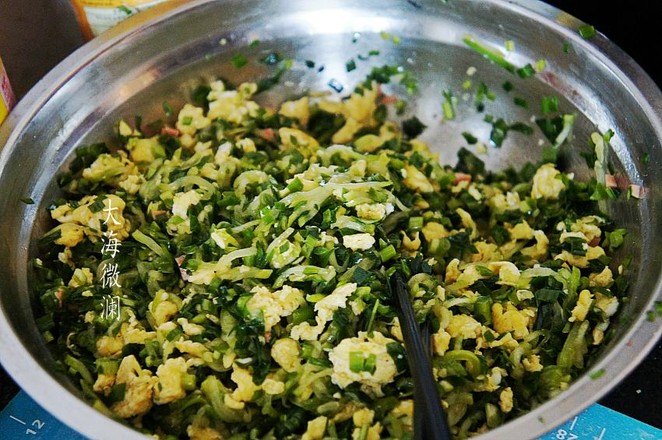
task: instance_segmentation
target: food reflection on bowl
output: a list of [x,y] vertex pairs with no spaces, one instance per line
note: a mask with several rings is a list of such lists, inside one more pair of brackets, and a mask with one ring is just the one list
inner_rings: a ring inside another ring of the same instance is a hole
[[[28,295],[32,290],[30,260],[36,253],[36,240],[53,227],[46,206],[62,195],[53,178],[73,162],[75,148],[114,138],[118,121],[140,115],[144,121],[157,120],[172,108],[175,115],[196,87],[223,78],[229,85],[272,77],[280,64],[259,62],[275,52],[295,62],[271,87],[254,98],[262,105],[272,108],[309,90],[350,90],[376,66],[399,66],[416,80],[417,90],[408,95],[407,84],[400,82],[402,95],[408,103],[404,118],[416,115],[426,127],[420,137],[439,155],[442,163],[453,164],[461,147],[473,148],[463,133],[470,133],[486,145],[486,152],[477,153],[491,170],[519,167],[542,156],[549,142],[537,142],[545,136],[540,130],[530,136],[512,129],[498,149],[489,143],[495,125],[485,122],[485,112],[463,111],[474,107],[475,91],[484,83],[485,96],[498,95],[484,102],[490,114],[528,123],[537,110],[521,104],[538,103],[543,96],[558,96],[562,113],[574,115],[572,136],[559,152],[560,164],[580,182],[594,175],[581,153],[592,153],[591,134],[613,132],[607,152],[610,167],[604,173],[648,190],[641,199],[615,198],[603,206],[616,225],[627,229],[627,239],[614,262],[614,273],[625,256],[633,256],[628,274],[631,295],[612,322],[605,349],[597,352],[588,372],[551,401],[488,433],[484,437],[543,433],[603,395],[642,358],[660,334],[659,323],[646,321],[646,313],[658,297],[659,272],[649,263],[660,258],[654,246],[657,214],[655,163],[659,163],[659,93],[650,80],[621,53],[600,35],[586,41],[576,32],[581,23],[542,3],[463,2],[459,4],[419,5],[382,2],[357,6],[335,1],[322,7],[296,3],[262,5],[234,2],[173,3],[141,16],[81,49],[67,62],[59,66],[24,99],[2,133],[7,142],[2,154],[2,206],[12,214],[3,220],[3,274],[8,281],[3,291],[3,346],[10,355],[2,360],[17,381],[47,409],[86,435],[96,438],[138,435],[84,405],[71,381],[53,369],[54,363],[34,322],[40,311],[37,298]],[[470,79],[478,86],[466,92],[472,101],[462,101],[462,86]],[[512,41],[515,48],[499,59],[493,49],[502,48]],[[457,104],[452,120],[444,108],[443,102]],[[10,194],[31,198],[37,203],[28,206]],[[456,102],[443,95],[443,91],[456,91]],[[59,401],[78,410],[61,412]]]

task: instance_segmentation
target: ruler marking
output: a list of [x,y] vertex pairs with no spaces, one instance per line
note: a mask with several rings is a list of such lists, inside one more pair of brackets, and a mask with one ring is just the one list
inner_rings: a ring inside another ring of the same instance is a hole
[[26,422],[23,421],[19,419],[12,415],[9,416],[9,417],[14,420],[24,425],[26,425]]
[[573,420],[569,428],[571,431],[575,429],[574,428],[578,419],[577,415]]
[[606,428],[603,428],[601,432],[599,437],[595,437],[594,436],[595,440],[602,440],[604,435],[606,431]]

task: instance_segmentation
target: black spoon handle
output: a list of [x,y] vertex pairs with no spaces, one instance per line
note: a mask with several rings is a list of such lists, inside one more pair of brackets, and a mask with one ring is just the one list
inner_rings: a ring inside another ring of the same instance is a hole
[[408,290],[401,273],[397,271],[390,277],[390,287],[399,305],[399,311],[400,323],[407,353],[407,359],[414,383],[415,412],[418,408],[423,411],[422,418],[425,432],[414,432],[415,439],[440,440],[452,440],[446,417],[441,405],[441,401],[438,394],[436,384],[432,375],[432,368],[420,335],[418,323],[416,321]]

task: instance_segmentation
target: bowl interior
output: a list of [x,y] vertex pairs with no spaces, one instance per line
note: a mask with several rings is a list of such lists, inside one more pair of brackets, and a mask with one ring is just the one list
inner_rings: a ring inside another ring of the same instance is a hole
[[[0,246],[0,276],[4,281],[1,298],[3,363],[16,380],[49,410],[89,437],[109,437],[109,425],[127,438],[136,435],[81,404],[81,412],[61,411],[59,400],[78,405],[78,393],[68,379],[52,371],[52,361],[33,322],[37,300],[30,295],[30,261],[35,238],[50,228],[46,208],[59,194],[53,177],[69,163],[77,146],[112,139],[118,119],[132,120],[138,114],[146,121],[164,118],[163,102],[178,110],[198,85],[220,77],[234,84],[272,77],[283,63],[272,65],[260,61],[274,52],[293,62],[276,86],[260,95],[259,102],[273,105],[311,90],[322,90],[342,97],[375,66],[399,66],[416,80],[417,90],[411,94],[403,84],[385,85],[385,90],[410,101],[403,118],[415,115],[428,127],[422,136],[445,163],[454,164],[459,147],[470,147],[461,133],[470,132],[489,148],[481,157],[489,169],[501,169],[537,160],[548,142],[533,120],[543,96],[558,96],[560,112],[576,115],[572,138],[560,151],[562,163],[581,180],[591,174],[581,153],[591,152],[590,133],[614,131],[607,157],[614,173],[650,190],[642,200],[617,199],[604,205],[606,212],[629,232],[621,257],[631,256],[631,298],[617,317],[612,338],[593,368],[606,370],[599,383],[583,377],[562,395],[528,415],[507,424],[484,437],[502,438],[526,428],[533,437],[544,433],[599,398],[638,363],[661,333],[660,324],[646,322],[645,315],[659,295],[661,249],[654,245],[662,231],[659,197],[662,129],[656,108],[662,108],[659,89],[629,58],[600,35],[586,41],[577,34],[578,21],[549,6],[536,2],[473,1],[426,4],[390,1],[333,1],[321,3],[276,0],[267,4],[256,1],[225,1],[173,2],[146,12],[91,42],[62,63],[26,96],[0,134],[0,143],[5,143],[0,162],[0,204],[3,210]],[[500,51],[513,66],[537,65],[544,58],[544,70],[526,79],[490,61],[466,45],[467,37]],[[489,114],[512,123],[521,121],[535,130],[531,136],[511,131],[500,148],[489,145],[491,125],[483,119]],[[475,89],[482,82],[497,98],[485,101],[484,112],[475,112]],[[444,120],[441,105],[448,90],[457,98],[455,120]],[[249,62],[239,69],[231,61],[243,55]],[[514,50],[506,50],[506,41],[514,42]],[[466,90],[462,87],[469,79],[474,87]],[[34,204],[19,201],[28,196]]]

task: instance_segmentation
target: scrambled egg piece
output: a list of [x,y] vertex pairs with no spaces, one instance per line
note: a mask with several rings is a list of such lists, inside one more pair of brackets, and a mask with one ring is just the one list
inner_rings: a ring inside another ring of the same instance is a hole
[[504,306],[500,303],[496,303],[492,305],[492,314],[493,326],[496,331],[501,334],[508,332],[512,332],[513,338],[518,339],[522,339],[528,335],[529,331],[528,327],[532,324],[532,319],[536,314],[530,309],[518,310],[512,303],[507,303],[504,312]]
[[580,292],[580,293],[576,304],[571,313],[571,317],[567,319],[569,322],[580,321],[584,321],[588,313],[593,302],[593,294],[589,290],[585,289]]
[[403,172],[403,181],[404,185],[416,192],[426,193],[430,193],[434,191],[434,188],[430,182],[427,176],[415,167],[409,164],[404,167]]
[[293,148],[302,152],[307,157],[311,156],[319,147],[319,143],[315,138],[304,132],[294,128],[282,127],[278,130],[281,146],[285,149]]
[[343,236],[343,244],[344,246],[353,250],[365,250],[369,249],[373,247],[375,243],[375,239],[372,234],[364,233],[359,233],[357,234],[347,235]]
[[192,206],[196,205],[201,201],[202,195],[195,190],[188,190],[190,191],[176,193],[173,198],[172,214],[178,216],[186,221],[188,218],[188,209]]
[[510,192],[496,194],[489,199],[489,202],[491,209],[497,213],[502,213],[508,210],[518,210],[521,202],[518,192]]
[[314,309],[316,313],[316,325],[312,326],[307,322],[303,322],[297,325],[293,326],[290,333],[293,339],[312,340],[316,339],[323,331],[327,322],[332,320],[334,312],[340,308],[346,307],[348,298],[357,290],[357,283],[347,283],[336,287],[333,292],[315,304]]
[[76,268],[68,284],[68,287],[75,288],[73,289],[80,287],[93,284],[93,275],[90,269],[86,267],[82,268]]
[[129,152],[132,161],[139,164],[149,164],[157,158],[162,158],[166,156],[166,153],[164,148],[159,142],[157,137],[143,138],[132,137],[127,142],[126,147]]
[[386,205],[379,203],[369,204],[365,203],[356,206],[355,209],[359,218],[367,220],[374,221],[382,220],[387,213],[387,209]]
[[457,281],[462,273],[459,269],[460,262],[458,258],[453,258],[448,264],[446,268],[445,281],[446,284],[451,284]]
[[558,178],[561,173],[555,168],[553,164],[547,163],[538,168],[533,178],[533,182],[531,194],[533,198],[558,199],[560,192],[566,188],[562,180]]
[[240,84],[237,90],[226,90],[223,81],[216,81],[211,84],[211,90],[208,95],[209,107],[207,118],[211,120],[220,119],[239,124],[251,117],[255,117],[260,108],[258,104],[250,100],[252,96],[257,90],[257,85],[253,83],[246,83]]
[[123,322],[117,335],[113,336],[108,335],[104,335],[99,338],[96,343],[97,354],[102,357],[116,358],[120,356],[122,352],[122,347],[127,344],[143,344],[147,341],[156,337],[156,332],[152,331],[146,331],[143,326],[130,309],[127,313],[130,314],[128,322]]
[[589,265],[589,261],[593,260],[605,255],[605,252],[603,248],[599,246],[588,246],[585,256],[575,255],[568,251],[564,250],[559,254],[554,257],[554,259],[561,259],[565,261],[571,265],[576,266],[579,268],[587,268]]
[[599,240],[602,234],[600,227],[600,225],[604,224],[605,220],[597,216],[593,215],[579,218],[571,225],[571,232],[578,232],[582,233],[585,237],[587,242],[590,243],[595,240]]
[[411,428],[413,424],[413,417],[414,403],[412,399],[406,400],[401,400],[396,407],[391,410],[391,415],[397,418],[401,418],[403,423],[406,427]]
[[434,239],[439,239],[444,238],[449,236],[450,234],[442,224],[435,222],[428,222],[423,226],[422,231],[426,241],[430,242]]
[[242,403],[241,407],[243,408],[243,402],[247,402],[251,400],[256,392],[262,388],[254,383],[250,371],[239,367],[235,365],[231,376],[232,381],[234,381],[237,386],[231,395],[226,395],[226,402],[228,397],[230,397],[236,402]]
[[154,321],[156,327],[157,327],[166,322],[179,311],[179,307],[173,302],[169,300],[169,293],[164,290],[159,290],[155,295],[154,299],[148,304],[148,309]]
[[589,276],[589,285],[593,287],[610,287],[613,283],[613,273],[609,267],[605,266],[602,272],[598,273],[591,273]]
[[272,327],[278,324],[282,317],[290,316],[296,309],[305,303],[303,292],[286,284],[279,291],[272,292],[267,288],[263,286],[256,286],[250,291],[253,295],[246,304],[246,308],[251,314],[256,315],[262,314],[264,320],[265,332],[271,331]]
[[116,376],[115,374],[108,374],[100,373],[95,381],[93,385],[93,390],[97,393],[102,393],[107,396],[115,382]]
[[507,261],[499,261],[497,262],[492,262],[488,264],[489,269],[493,272],[498,273],[499,277],[498,284],[513,286],[517,286],[519,282],[520,278],[520,271],[514,263]]
[[[126,152],[119,150],[116,156],[106,153],[100,154],[91,165],[83,170],[82,177],[92,182],[100,182],[117,187],[123,182],[130,178],[139,179],[137,180],[144,183],[144,179],[140,173],[135,163],[128,159]],[[132,192],[134,195],[137,190]]]
[[433,348],[435,353],[441,357],[448,349],[450,344],[451,335],[444,330],[440,329],[440,330],[432,335]]
[[159,405],[169,403],[182,398],[187,394],[183,387],[183,378],[187,371],[187,365],[185,359],[181,357],[170,358],[157,368],[157,373],[158,381],[154,387],[154,395],[153,399],[155,403]]
[[[361,433],[364,425],[368,425],[372,424],[374,417],[374,411],[366,408],[363,408],[353,413],[352,417],[355,428],[352,434],[352,439],[357,440],[361,438]],[[366,440],[378,440],[382,437],[380,435],[382,428],[380,422],[374,425],[369,427],[367,431]]]
[[518,223],[511,228],[509,228],[510,237],[514,240],[528,240],[532,239],[534,235],[534,231],[524,219],[522,222]]
[[300,354],[300,350],[298,342],[290,338],[282,338],[275,341],[271,349],[271,358],[288,373],[294,372],[299,368],[301,361],[299,356]]
[[540,362],[540,356],[536,354],[531,354],[522,360],[522,364],[526,371],[533,372],[542,371],[543,366]]
[[471,316],[463,314],[452,315],[449,323],[445,330],[453,338],[475,339],[482,333],[482,325]]
[[320,416],[312,420],[308,421],[306,430],[301,439],[302,440],[323,440],[328,420],[327,416]]
[[513,392],[511,388],[507,387],[500,393],[499,398],[499,406],[501,410],[505,413],[510,412],[513,408]]
[[100,198],[96,196],[84,196],[75,208],[68,203],[61,205],[51,211],[51,217],[62,224],[52,231],[59,230],[62,235],[54,242],[70,247],[74,247],[83,240],[85,235],[93,241],[98,240],[102,235],[102,225],[107,229],[107,234],[112,234],[112,238],[120,241],[127,238],[130,234],[131,224],[123,215],[126,204],[121,198],[115,195],[107,195],[102,200],[104,206],[94,212],[90,207]]
[[211,124],[211,120],[204,115],[204,108],[196,106],[186,103],[179,112],[176,124],[176,128],[184,135],[188,135],[192,136],[196,134],[196,132],[205,128]]
[[496,260],[502,260],[503,258],[499,250],[497,245],[493,243],[488,243],[484,241],[478,241],[473,244],[477,251],[477,253],[471,255],[471,263],[477,263],[481,262],[483,263]]
[[600,292],[596,292],[595,297],[595,307],[603,311],[607,317],[613,316],[617,311],[619,307],[619,302],[617,297],[604,295]]
[[467,229],[471,229],[471,234],[470,236],[473,240],[477,235],[477,228],[475,222],[471,216],[468,212],[461,208],[456,208],[456,212],[460,217],[462,221],[463,226]]
[[497,390],[501,385],[503,378],[508,375],[507,371],[505,369],[498,367],[493,367],[489,372],[484,375],[484,378],[477,388],[476,390],[479,391],[492,392]]
[[534,264],[538,262],[543,261],[547,257],[549,246],[549,240],[546,235],[544,231],[539,230],[535,230],[533,234],[534,238],[536,242],[534,245],[527,247],[521,248],[521,254],[530,258]]
[[338,130],[332,137],[332,142],[338,144],[344,144],[350,142],[358,131],[364,127],[370,127],[375,125],[374,114],[376,107],[376,101],[379,91],[377,84],[373,82],[372,87],[368,89],[364,88],[361,94],[357,93],[352,93],[349,98],[345,99],[341,102],[329,100],[323,100],[318,103],[318,107],[323,110],[330,113],[340,114],[345,117],[345,125]]
[[122,418],[129,418],[141,415],[147,413],[151,408],[153,404],[153,388],[158,379],[152,376],[151,371],[142,369],[139,364],[134,355],[130,355],[123,358],[117,371],[115,384],[125,384],[125,389],[124,398],[120,401],[113,404],[111,408],[115,414]]
[[[398,371],[392,358],[388,353],[386,347],[387,343],[398,343],[393,340],[384,336],[378,332],[374,332],[371,338],[367,332],[359,332],[358,337],[344,339],[329,352],[329,359],[333,365],[333,373],[331,377],[333,383],[343,388],[355,382],[360,383],[363,391],[373,396],[383,396],[382,385],[392,382]],[[368,355],[372,354],[376,356],[374,372],[363,371],[355,372],[350,369],[350,356],[351,352],[359,352]]]
[[278,114],[295,119],[297,119],[301,125],[305,127],[308,123],[310,116],[310,107],[309,98],[305,96],[299,99],[282,103]]
[[210,427],[195,426],[193,424],[188,426],[186,431],[188,436],[189,436],[189,440],[222,440],[225,438],[218,431]]
[[405,231],[401,231],[402,239],[402,247],[409,252],[414,253],[419,249],[422,243],[420,239],[420,235],[418,231],[413,234],[414,238],[412,240]]

